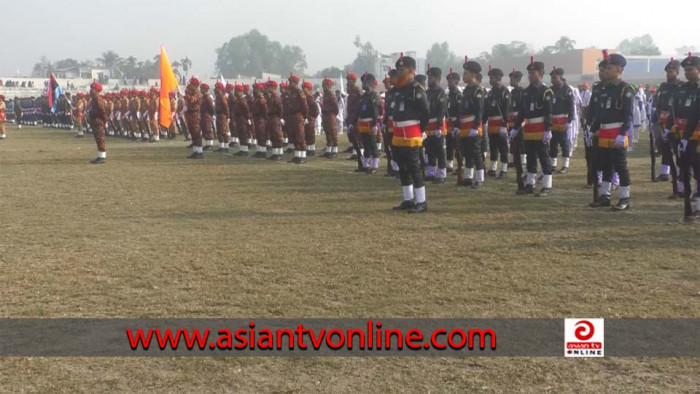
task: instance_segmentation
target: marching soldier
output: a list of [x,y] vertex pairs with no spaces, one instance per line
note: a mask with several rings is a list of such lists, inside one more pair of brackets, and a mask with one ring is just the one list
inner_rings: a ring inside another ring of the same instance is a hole
[[[476,189],[482,187],[484,179],[484,158],[481,151],[481,140],[483,135],[482,122],[484,99],[484,90],[479,84],[477,75],[481,74],[481,67],[476,61],[471,61],[465,56],[463,79],[467,85],[463,92],[462,103],[459,108],[458,117],[453,126],[453,133],[458,139],[466,170],[464,174],[464,186],[469,186]],[[475,167],[476,169],[476,179],[474,179]]]
[[267,101],[264,94],[264,83],[255,83],[253,87],[254,100],[252,110],[253,120],[253,124],[255,128],[255,138],[257,141],[257,147],[255,155],[252,157],[265,159],[267,156],[267,151],[266,142],[268,139],[266,121],[268,110],[267,105]]
[[[521,195],[534,193],[534,188],[536,183],[537,165],[538,159],[542,168],[543,176],[543,187],[536,195],[540,197],[544,197],[550,194],[552,186],[552,176],[548,145],[552,137],[551,127],[552,99],[552,91],[545,86],[542,82],[544,71],[544,62],[535,62],[531,56],[531,62],[527,67],[530,86],[523,91],[521,105],[518,111],[518,116],[514,124],[516,126],[525,123],[522,129],[525,150],[527,157],[527,172],[525,186],[522,190],[518,189],[517,194]],[[516,139],[520,131],[514,127],[511,131],[511,140]]]
[[384,81],[386,90],[385,94],[384,107],[383,128],[385,132],[384,136],[385,144],[385,152],[387,159],[387,172],[386,176],[393,177],[398,176],[398,164],[395,162],[392,142],[394,126],[393,115],[393,106],[394,102],[393,97],[396,91],[395,86],[397,78],[397,71],[394,69],[390,69]]
[[235,118],[234,111],[236,102],[235,89],[235,85],[229,83],[226,85],[229,114],[229,121],[230,139],[229,148],[234,147],[239,144],[237,129],[235,122]]
[[305,163],[306,153],[306,145],[304,131],[304,123],[308,108],[306,99],[304,93],[298,88],[299,78],[292,74],[289,78],[287,106],[286,106],[288,118],[287,122],[287,130],[290,141],[294,141],[295,145],[295,150],[294,157],[291,162],[297,164],[301,164]]
[[430,114],[429,121],[426,132],[425,148],[428,158],[426,180],[432,180],[437,184],[444,184],[447,172],[445,149],[445,136],[447,133],[446,117],[447,113],[447,104],[448,98],[444,90],[440,85],[442,74],[442,70],[436,67],[431,67],[427,72],[429,88],[426,93],[430,108]]
[[267,133],[272,144],[272,154],[268,159],[275,161],[279,161],[284,152],[281,122],[284,111],[282,105],[282,100],[277,92],[278,86],[277,82],[271,80],[267,82],[268,99],[266,100],[267,104],[267,116],[265,124],[266,124]]
[[246,100],[249,111],[251,111],[251,116],[247,125],[247,137],[248,135],[247,144],[250,150],[257,145],[254,120],[252,116],[252,110],[254,102],[254,98],[250,92],[250,85],[244,83],[243,88],[243,98]]
[[152,88],[150,92],[150,99],[148,102],[148,117],[149,127],[152,131],[152,135],[149,142],[154,143],[160,141],[160,125],[158,119],[158,111],[160,91],[156,88]]
[[305,140],[307,147],[307,156],[315,156],[315,141],[316,143],[315,131],[317,119],[320,114],[315,98],[312,93],[313,85],[309,82],[305,81],[302,85],[303,91],[305,95],[308,109],[304,126]]
[[142,130],[142,135],[141,142],[149,142],[152,138],[152,132],[150,129],[150,124],[148,120],[149,103],[148,102],[148,92],[144,91],[141,91],[140,108],[140,126]]
[[508,137],[507,126],[511,109],[511,95],[507,88],[501,83],[504,74],[503,71],[497,68],[492,68],[488,74],[492,88],[488,94],[485,103],[485,116],[484,122],[487,123],[487,129],[489,137],[490,160],[491,160],[488,176],[493,177],[497,176],[498,159],[500,156],[501,167],[498,176],[499,179],[505,179],[507,174],[508,164]]
[[[679,64],[684,68],[687,81],[680,86],[675,93],[670,115],[666,123],[666,130],[675,129],[675,136],[669,137],[678,139],[677,149],[680,156],[681,164],[686,164],[680,168],[681,180],[690,175],[685,173],[692,170],[696,182],[700,181],[700,162],[697,152],[698,140],[700,133],[700,124],[698,120],[700,113],[698,95],[698,87],[700,80],[700,57],[690,55]],[[683,187],[683,193],[691,194],[691,191]],[[667,135],[672,133],[664,131]]]
[[117,122],[119,122],[122,132],[122,136],[128,138],[130,137],[129,130],[130,129],[128,115],[129,117],[129,107],[128,90],[123,89],[119,98],[118,105],[119,103],[119,111],[117,119]]
[[[584,140],[586,148],[586,158],[588,169],[587,186],[592,187],[602,180],[602,171],[599,170],[597,164],[597,148],[594,143],[593,134],[590,129],[596,117],[599,106],[600,94],[607,78],[606,71],[606,61],[604,58],[598,65],[598,70],[599,82],[594,83],[591,89],[591,94],[588,108],[586,112],[584,120],[585,124]],[[595,200],[590,206],[595,206]]]
[[[459,112],[462,102],[462,93],[459,88],[460,75],[450,69],[450,72],[447,77],[448,89],[447,115],[449,119],[449,124],[453,126],[459,118]],[[458,149],[458,137],[451,133],[446,134],[446,160],[447,172],[449,173],[453,172],[453,164],[455,156],[455,153]]]
[[575,114],[574,95],[572,88],[563,80],[564,70],[560,68],[554,68],[550,74],[552,86],[552,139],[550,142],[550,153],[552,172],[556,171],[558,151],[561,146],[563,161],[563,167],[556,173],[565,174],[568,172],[571,148],[568,136],[572,128]]
[[228,105],[228,99],[226,95],[224,83],[218,82],[215,85],[215,102],[216,124],[217,137],[219,145],[215,152],[229,153],[229,115],[230,111]]
[[78,129],[77,133],[76,138],[83,138],[84,136],[83,124],[84,120],[85,103],[84,98],[84,93],[78,93],[77,95],[75,116],[77,124],[77,129]]
[[172,120],[170,125],[168,139],[175,139],[178,134],[179,125],[178,118],[178,114],[177,110],[178,108],[178,104],[176,98],[176,94],[174,90],[169,93],[169,103],[171,112],[171,116]]
[[336,126],[336,119],[339,112],[339,108],[336,97],[332,89],[334,81],[325,77],[322,83],[323,93],[321,108],[322,116],[322,125],[326,138],[326,147],[324,157],[331,159],[332,158],[337,158],[338,154],[338,138]]
[[237,128],[237,133],[240,142],[239,147],[239,152],[236,153],[236,156],[248,156],[249,148],[249,144],[245,141],[249,141],[248,129],[248,125],[251,121],[252,117],[248,106],[248,102],[244,97],[244,86],[239,84],[235,85],[235,99],[234,112],[235,124]]
[[90,86],[91,103],[88,115],[93,135],[96,142],[98,153],[98,157],[94,159],[89,163],[96,164],[103,164],[106,160],[106,151],[105,134],[107,119],[107,117],[104,99],[100,95],[103,88],[99,83],[93,82]]
[[419,157],[422,144],[422,132],[427,126],[430,114],[430,110],[425,91],[415,80],[415,72],[416,62],[413,58],[402,56],[396,63],[397,74],[396,91],[393,96],[392,113],[394,124],[394,134],[392,140],[396,160],[398,164],[403,194],[403,202],[393,209],[417,213],[426,212],[428,208],[424,181]]
[[215,111],[213,99],[209,93],[210,87],[207,83],[202,83],[200,87],[202,96],[201,113],[201,128],[204,140],[206,141],[203,150],[205,151],[213,149],[213,118]]
[[675,127],[672,132],[667,132],[667,120],[670,115],[673,104],[673,98],[681,85],[679,78],[680,64],[677,60],[672,59],[665,67],[667,81],[661,84],[658,90],[657,101],[654,112],[652,113],[651,122],[652,127],[655,131],[657,144],[658,148],[662,155],[661,168],[661,173],[655,181],[664,182],[670,181],[668,176],[672,174],[673,185],[671,198],[682,197],[678,191],[679,184],[677,168],[680,168],[680,163],[676,167],[676,159],[674,155],[679,140]]
[[[508,121],[508,128],[509,130],[522,128],[522,124],[515,125],[515,123],[518,117],[522,101],[522,95],[524,90],[520,85],[523,76],[522,72],[518,71],[514,68],[512,72],[509,75],[511,90],[511,104],[510,113]],[[525,157],[522,133],[519,133],[515,139],[511,140],[511,153],[513,156],[513,166],[520,166],[519,172],[522,170],[522,164],[526,161]],[[518,156],[516,160],[516,155]]]
[[363,169],[357,169],[356,172],[365,171],[369,174],[376,174],[379,164],[379,152],[377,144],[377,135],[379,128],[380,105],[378,96],[374,90],[377,83],[376,79],[373,74],[364,74],[361,78],[362,85],[364,92],[361,99],[357,125],[357,131],[365,148],[363,154]]
[[280,90],[280,96],[283,110],[284,110],[281,122],[283,137],[283,142],[286,146],[284,153],[291,153],[295,151],[294,146],[294,139],[289,136],[288,128],[291,127],[286,124],[289,120],[288,106],[289,102],[289,85],[287,81],[283,81],[279,86]]
[[6,111],[5,96],[1,94],[0,95],[0,139],[5,139],[6,137],[6,125],[5,127],[7,117],[6,116]]
[[617,204],[612,207],[612,211],[621,211],[630,209],[630,176],[627,166],[627,148],[629,144],[628,134],[632,124],[632,116],[634,92],[631,86],[621,80],[621,76],[627,61],[622,55],[616,54],[608,55],[607,51],[604,51],[606,81],[600,92],[595,118],[591,127],[597,141],[597,162],[604,173],[599,200],[591,205],[597,207],[610,207],[611,182],[613,169],[619,174],[620,184],[620,199]]
[[355,160],[359,151],[362,156],[362,147],[361,142],[357,134],[357,125],[362,95],[361,91],[356,85],[358,77],[356,73],[348,73],[346,76],[348,93],[347,102],[347,115],[345,122],[348,133],[348,139],[353,150],[352,154],[349,160]]
[[192,153],[188,158],[195,159],[203,159],[202,137],[200,125],[201,115],[202,95],[199,89],[200,81],[196,78],[192,76],[185,90],[184,103],[186,107],[185,116],[188,131],[189,131],[192,141]]

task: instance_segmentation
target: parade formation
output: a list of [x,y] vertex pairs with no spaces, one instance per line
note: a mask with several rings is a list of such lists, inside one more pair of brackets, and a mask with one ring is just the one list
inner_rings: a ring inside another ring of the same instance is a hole
[[[386,159],[386,177],[399,177],[402,190],[402,202],[393,210],[420,213],[428,211],[426,182],[444,186],[450,173],[457,174],[457,186],[482,190],[487,178],[508,179],[509,169],[515,169],[516,196],[548,197],[554,193],[554,175],[569,174],[570,159],[582,130],[587,168],[587,185],[594,190],[590,207],[624,211],[631,208],[631,182],[626,156],[636,142],[645,119],[649,117],[652,181],[672,182],[670,198],[685,199],[685,221],[695,221],[698,212],[689,204],[699,196],[691,191],[690,176],[700,183],[700,156],[698,152],[700,102],[699,96],[700,58],[689,53],[683,60],[671,59],[665,68],[667,81],[651,91],[648,100],[643,90],[622,81],[626,60],[622,55],[605,52],[598,66],[600,82],[575,88],[566,82],[565,70],[551,65],[549,84],[545,83],[546,66],[532,57],[524,74],[513,67],[506,86],[504,70],[488,67],[488,86],[482,84],[482,66],[465,56],[462,74],[428,65],[426,75],[416,75],[416,60],[402,54],[383,82],[384,92],[378,93],[379,80],[372,74],[346,73],[347,95],[334,91],[334,80],[324,78],[316,95],[312,84],[293,74],[279,84],[274,79],[249,85],[215,82],[214,87],[192,76],[183,92],[169,91],[171,119],[167,128],[159,119],[160,89],[154,87],[148,91],[128,90],[106,93],[98,82],[91,83],[89,94],[62,95],[53,101],[47,96],[8,99],[0,94],[0,139],[7,138],[5,123],[75,130],[77,139],[91,132],[99,151],[92,164],[106,163],[107,153],[106,138],[112,136],[153,143],[182,136],[190,143],[190,159],[204,159],[204,151],[278,161],[290,154],[290,163],[301,165],[311,158],[332,160],[338,158],[338,133],[347,130],[350,159],[357,162],[357,173],[378,174],[381,166],[381,151]],[[316,131],[320,129],[325,133],[325,150],[317,155]],[[655,177],[655,155],[661,156],[660,176]],[[611,202],[614,190],[620,194],[616,203]],[[679,81],[682,68],[688,82]],[[521,86],[523,77],[527,77],[528,86]]]

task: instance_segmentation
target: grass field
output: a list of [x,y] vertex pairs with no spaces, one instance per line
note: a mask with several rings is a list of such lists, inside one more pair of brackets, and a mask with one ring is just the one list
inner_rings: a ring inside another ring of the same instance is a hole
[[[93,138],[75,139],[71,132],[8,126],[8,139],[0,142],[0,317],[516,317],[700,317],[700,271],[697,248],[700,227],[681,224],[682,202],[666,200],[671,184],[650,183],[646,138],[632,155],[632,211],[620,213],[586,208],[592,193],[586,189],[581,145],[573,158],[571,174],[555,176],[553,195],[545,199],[515,196],[514,172],[507,181],[488,180],[484,189],[474,191],[449,185],[428,187],[429,214],[409,215],[390,211],[402,199],[397,180],[353,173],[355,162],[312,158],[303,166],[208,153],[203,161],[186,160],[185,143],[181,140],[150,144],[108,139],[108,164],[96,166],[87,163],[96,156]],[[595,360],[508,358],[384,358],[370,359],[318,358],[151,358],[10,358],[0,359],[0,391],[87,392],[124,391],[161,392],[473,392],[699,392],[700,358],[610,358]]]

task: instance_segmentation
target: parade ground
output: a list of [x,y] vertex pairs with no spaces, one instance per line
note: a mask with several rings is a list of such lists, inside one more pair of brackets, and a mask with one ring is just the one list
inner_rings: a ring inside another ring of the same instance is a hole
[[[550,197],[516,196],[515,171],[511,169],[506,180],[487,179],[481,191],[455,186],[456,176],[448,176],[447,185],[427,185],[429,212],[417,216],[390,210],[402,200],[398,179],[384,177],[385,159],[376,175],[354,173],[357,164],[341,154],[339,159],[309,158],[306,165],[278,162],[206,152],[204,160],[191,160],[183,138],[151,144],[108,137],[106,165],[87,164],[96,154],[91,134],[78,140],[73,132],[7,125],[8,139],[0,141],[0,316],[7,318],[120,318],[232,317],[249,318],[556,318],[579,317],[624,318],[700,318],[700,268],[697,249],[700,225],[682,224],[683,201],[667,199],[671,183],[651,183],[647,132],[631,154],[632,210],[617,213],[588,207],[593,192],[586,188],[582,140],[572,159],[570,174],[556,176]],[[285,393],[328,392],[696,392],[700,386],[700,358],[627,358],[577,359],[553,358],[351,357],[347,358],[285,357],[251,358],[224,357],[32,358],[0,358],[0,392],[172,392],[268,392]],[[348,145],[346,135],[340,135],[341,151]]]

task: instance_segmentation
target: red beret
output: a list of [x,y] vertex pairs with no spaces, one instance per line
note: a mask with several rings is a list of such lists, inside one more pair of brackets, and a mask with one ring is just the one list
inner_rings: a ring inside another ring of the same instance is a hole
[[244,86],[239,84],[240,85],[235,85],[235,90],[238,91],[242,91],[244,90]]
[[176,96],[176,92],[175,91],[171,91],[170,93],[169,91],[169,97],[174,98]]
[[267,82],[267,86],[269,87],[276,88],[278,87],[278,83],[275,81],[273,80],[271,80]]
[[0,100],[4,100],[5,98],[5,96],[1,94],[0,95]]
[[289,75],[291,76],[287,79],[291,82],[298,83],[299,81],[299,77],[294,75]]
[[323,80],[323,84],[327,85],[328,86],[333,86],[334,84],[333,80],[328,78],[326,78]]
[[231,84],[232,83],[228,83],[226,84],[226,88],[227,90],[231,90],[235,89],[235,85]]
[[210,85],[206,83],[202,83],[201,86],[202,89],[206,91],[210,89]]
[[346,77],[349,80],[356,80],[358,79],[358,75],[355,73],[348,73]]
[[160,90],[154,87],[150,89],[150,92],[153,93],[160,93]]
[[281,88],[287,88],[289,86],[287,82],[282,82],[280,85]]
[[125,95],[129,93],[130,92],[126,89],[122,89],[121,92],[122,95]]
[[303,82],[302,87],[310,89],[314,88],[313,87],[312,83],[308,82],[309,81],[304,81],[304,84]]
[[245,85],[241,85],[243,86],[243,90],[245,91],[249,91],[250,89],[250,85],[246,84],[243,84]]
[[148,95],[148,92],[144,90],[145,91],[141,91],[140,94],[145,97],[146,96]]
[[96,91],[101,92],[103,89],[102,85],[97,82],[93,82],[90,86],[91,88],[92,89],[98,90]]
[[223,90],[225,89],[225,85],[223,83],[219,82],[218,81],[215,85],[215,89],[216,88]]
[[192,77],[189,82],[191,85],[198,86],[200,85],[200,82],[197,78],[193,77]]

